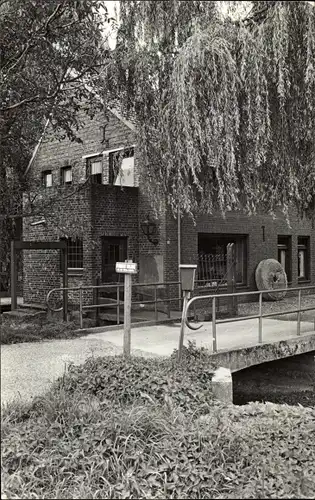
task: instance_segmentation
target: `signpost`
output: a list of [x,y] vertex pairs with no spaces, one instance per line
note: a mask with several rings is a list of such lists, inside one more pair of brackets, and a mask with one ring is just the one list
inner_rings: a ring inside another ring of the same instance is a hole
[[124,334],[123,349],[123,353],[125,357],[130,357],[131,347],[131,302],[132,280],[131,275],[137,273],[137,263],[135,263],[130,260],[126,260],[125,262],[116,262],[116,272],[125,275],[124,280]]

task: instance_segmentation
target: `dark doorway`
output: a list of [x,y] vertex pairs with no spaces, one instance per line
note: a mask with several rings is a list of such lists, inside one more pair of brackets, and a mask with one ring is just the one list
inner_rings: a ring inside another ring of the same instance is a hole
[[246,284],[247,280],[247,235],[243,234],[224,234],[198,233],[198,279],[204,281],[212,281],[225,283],[227,275],[227,247],[228,243],[235,243],[236,265],[236,280],[238,284]]
[[115,270],[116,262],[124,262],[127,258],[127,237],[102,237],[102,283],[119,283],[119,276]]

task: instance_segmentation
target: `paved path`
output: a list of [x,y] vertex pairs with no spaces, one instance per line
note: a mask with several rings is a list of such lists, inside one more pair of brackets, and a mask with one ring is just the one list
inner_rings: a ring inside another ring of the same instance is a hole
[[[36,395],[44,392],[56,378],[62,375],[70,362],[77,364],[83,363],[90,356],[118,355],[122,352],[123,338],[122,329],[113,332],[94,333],[77,339],[46,341],[39,343],[27,343],[1,346],[1,402],[4,404],[17,397],[24,401],[29,400]],[[131,342],[133,354],[145,356],[169,356],[178,345],[179,333],[179,323],[165,325],[147,326],[133,328],[131,334]],[[258,340],[258,320],[248,320],[227,324],[217,325],[218,349],[228,349],[256,345]],[[263,319],[263,341],[269,342],[291,338],[296,336],[296,322],[282,321],[271,319]],[[188,340],[195,341],[197,346],[203,346],[211,349],[211,323],[205,323],[201,330],[194,332],[186,329],[185,342],[186,346]],[[301,322],[301,335],[314,332],[314,323],[308,322]]]
[[[173,323],[173,324],[142,327],[132,329],[131,340],[132,347],[144,351],[149,351],[162,356],[169,356],[178,346],[180,323]],[[217,344],[218,349],[228,349],[253,346],[258,343],[258,320],[245,320],[240,322],[221,324],[217,325]],[[296,321],[285,321],[270,319],[263,319],[263,342],[269,342],[291,338],[296,336]],[[202,346],[212,350],[212,323],[206,322],[199,331],[193,331],[186,329],[185,334],[185,344],[187,345],[188,340],[195,341],[197,346]],[[113,343],[117,346],[123,347],[123,335],[121,331],[114,331],[95,334],[91,334],[93,338],[101,338]],[[301,322],[301,334],[307,334],[314,332],[314,323],[310,322]]]

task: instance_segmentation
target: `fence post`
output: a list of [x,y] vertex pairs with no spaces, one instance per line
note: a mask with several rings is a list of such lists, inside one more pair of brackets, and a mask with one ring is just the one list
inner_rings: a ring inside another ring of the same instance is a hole
[[189,292],[185,291],[183,293],[183,307],[182,312],[181,325],[179,343],[178,353],[177,357],[177,361],[180,362],[182,357],[183,346],[184,340],[185,320],[187,304],[189,295]]
[[120,288],[118,284],[117,286],[116,292],[117,308],[117,325],[121,324],[120,323]]
[[299,308],[297,319],[297,336],[300,336],[301,334],[301,310],[300,312],[301,306],[301,296],[302,290],[299,290],[298,293],[298,310]]
[[66,321],[68,320],[68,254],[67,247],[62,250],[63,254],[63,289],[64,287],[63,294],[63,320]]
[[[236,271],[235,246],[234,242],[227,245],[227,293],[235,293],[235,287],[236,279],[235,277]],[[237,316],[236,296],[233,297],[228,297],[228,311],[231,316]]]
[[[193,313],[194,321],[197,321],[197,315],[196,306],[196,302],[194,302],[193,305]],[[191,297],[195,297],[193,296],[197,295],[197,291],[195,295],[195,289],[196,291],[195,287],[194,289],[191,293]]]
[[82,293],[82,289],[80,286],[79,295],[79,311],[80,325],[80,329],[83,329],[83,314]]
[[167,315],[169,320],[171,317],[171,309],[170,292],[170,286],[171,285],[167,284]]
[[258,338],[259,343],[262,343],[263,341],[262,322],[262,292],[260,292],[259,295],[259,340]]
[[11,285],[11,310],[13,310],[17,308],[17,266],[16,259],[15,242],[11,240],[11,281],[10,279]]
[[212,338],[213,348],[213,352],[217,352],[217,341],[216,322],[216,297],[213,297],[212,300]]
[[157,286],[155,283],[154,290],[154,306],[155,318],[155,322],[159,321],[158,320],[158,316],[157,303]]
[[[94,288],[93,291],[93,301],[95,305],[98,305],[99,303],[99,288]],[[99,309],[98,307],[94,310],[96,311],[95,316],[95,320],[96,326],[99,326]],[[98,286],[99,286],[100,282],[100,280],[98,276],[95,280],[95,285]]]

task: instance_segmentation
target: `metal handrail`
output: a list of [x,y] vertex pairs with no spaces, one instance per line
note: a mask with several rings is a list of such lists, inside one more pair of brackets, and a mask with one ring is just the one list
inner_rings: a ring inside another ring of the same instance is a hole
[[[201,328],[204,325],[202,324],[197,327],[191,324],[188,319],[188,311],[192,304],[199,300],[212,299],[212,334],[213,352],[217,352],[217,336],[216,325],[224,323],[235,322],[244,320],[257,319],[259,320],[258,329],[258,342],[263,343],[262,319],[270,317],[284,315],[294,313],[298,313],[297,324],[297,335],[300,336],[301,312],[315,310],[315,304],[314,307],[301,308],[301,300],[302,292],[306,290],[315,290],[315,285],[310,285],[310,286],[281,289],[274,289],[261,291],[243,292],[239,292],[223,294],[216,294],[196,296],[188,300],[186,309],[184,313],[185,323],[187,327],[193,330]],[[253,315],[241,316],[218,320],[216,318],[216,298],[245,296],[249,295],[259,295],[259,315]],[[287,292],[289,291],[298,291],[298,308],[279,312],[272,312],[264,314],[262,312],[262,300],[263,294]]]
[[[60,287],[52,289],[47,293],[46,300],[46,304],[49,310],[53,312],[59,312],[63,310],[63,306],[55,308],[48,302],[52,294],[58,292],[67,292],[79,291],[79,303],[80,325],[81,329],[83,322],[82,315],[84,309],[91,309],[108,308],[117,307],[117,320],[119,325],[119,309],[121,302],[119,298],[119,289],[124,288],[124,283],[118,283],[114,284],[88,285],[73,287]],[[117,289],[117,299],[109,304],[97,304],[83,305],[83,299],[82,292],[85,290],[99,290],[102,289]],[[163,287],[168,287],[174,285],[179,285],[180,281],[174,281],[170,282],[137,283],[132,284],[133,288],[143,287],[154,288],[154,300],[136,301],[132,301],[133,305],[146,304],[155,304],[155,319],[158,320],[158,314],[157,303],[170,303],[173,301],[178,300],[178,297],[169,299],[170,298],[158,299],[157,296],[157,289]],[[167,314],[170,315],[170,309]]]
[[[91,285],[87,285],[75,287],[61,287],[55,288],[49,291],[46,297],[46,304],[48,308],[53,312],[59,312],[63,309],[63,305],[59,308],[53,308],[49,303],[49,299],[53,293],[57,292],[70,291],[90,290],[99,289],[115,289],[124,288],[124,283],[110,283],[112,284]],[[182,283],[179,281],[173,281],[169,282],[164,282],[142,283],[132,283],[132,287],[160,287],[165,286],[178,285]],[[177,298],[167,299],[160,300],[163,302],[169,302],[179,300],[178,296]],[[132,302],[135,303],[153,303],[156,301],[149,301],[147,302],[143,301],[138,302]],[[204,280],[198,280],[194,283],[198,286],[198,284]],[[200,287],[203,288],[209,288],[207,287]],[[216,289],[218,289],[219,285],[218,285]],[[221,286],[224,287],[224,285],[220,285]],[[208,296],[203,296],[206,298]]]

